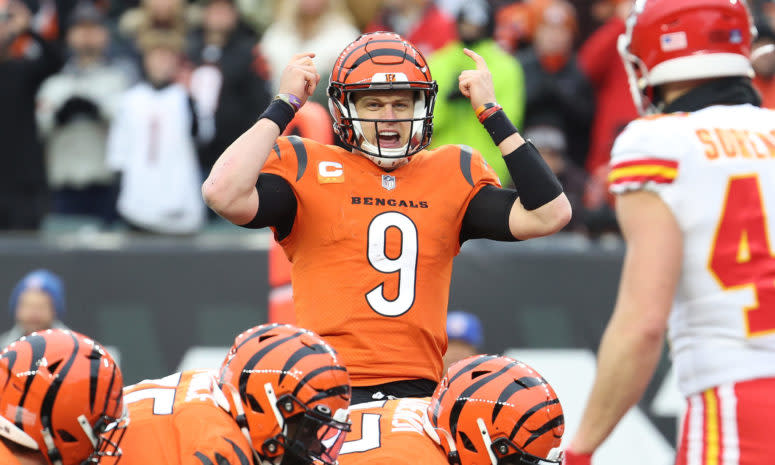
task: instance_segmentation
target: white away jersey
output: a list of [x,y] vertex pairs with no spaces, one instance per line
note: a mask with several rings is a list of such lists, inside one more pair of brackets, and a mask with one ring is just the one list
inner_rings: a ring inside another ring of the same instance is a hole
[[670,208],[682,230],[684,245],[682,270],[669,321],[668,338],[681,392],[687,395],[724,383],[775,375],[775,251],[773,242],[775,229],[775,112],[747,105],[713,106],[696,112],[654,116],[635,120],[623,131],[614,144],[609,179],[611,192],[617,194],[643,189],[655,192]]

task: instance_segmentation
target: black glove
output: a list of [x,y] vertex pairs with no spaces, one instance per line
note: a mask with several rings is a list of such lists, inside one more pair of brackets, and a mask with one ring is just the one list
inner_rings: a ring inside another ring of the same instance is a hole
[[55,118],[58,125],[63,125],[68,123],[77,118],[84,118],[96,120],[99,119],[99,110],[95,103],[83,97],[73,96],[67,100],[55,114]]

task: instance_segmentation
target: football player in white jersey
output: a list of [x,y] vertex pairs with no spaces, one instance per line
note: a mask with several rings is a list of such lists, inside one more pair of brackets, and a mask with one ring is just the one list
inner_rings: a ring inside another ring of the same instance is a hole
[[759,108],[760,98],[751,86],[750,43],[755,32],[745,0],[637,0],[619,44],[634,98],[645,116],[630,123],[617,139],[612,150],[610,189],[617,197],[616,213],[627,244],[617,301],[599,348],[597,376],[578,431],[566,451],[565,465],[585,465],[629,408],[640,399],[654,371],[667,333],[680,389],[687,400],[687,411],[678,436],[677,465],[771,464],[775,455],[775,395],[775,221],[775,112]]

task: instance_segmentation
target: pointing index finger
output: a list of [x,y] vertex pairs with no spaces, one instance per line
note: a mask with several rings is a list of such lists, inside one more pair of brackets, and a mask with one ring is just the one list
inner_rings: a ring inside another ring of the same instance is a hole
[[467,48],[463,48],[463,52],[475,62],[477,70],[488,70],[487,64],[483,58],[475,52]]

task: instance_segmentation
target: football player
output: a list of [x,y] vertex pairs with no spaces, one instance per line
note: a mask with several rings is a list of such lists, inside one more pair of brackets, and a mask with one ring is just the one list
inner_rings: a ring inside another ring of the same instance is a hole
[[610,189],[617,197],[616,212],[627,246],[616,305],[599,347],[597,375],[580,426],[566,453],[567,465],[585,465],[629,408],[639,401],[658,363],[666,331],[680,391],[687,398],[687,410],[681,426],[676,464],[772,464],[775,447],[772,436],[775,425],[775,253],[775,112],[759,108],[760,98],[751,85],[750,45],[755,32],[745,0],[649,0],[635,2],[625,34],[620,37],[620,51],[629,74],[634,101],[646,116],[631,122],[615,141],[611,158]]
[[527,365],[509,358],[478,354],[453,364],[431,398],[407,398],[354,405],[351,410],[353,428],[342,448],[340,465],[399,465],[403,464],[446,465],[557,465],[560,457],[559,447],[564,429],[564,419],[561,406],[552,388],[541,375]]
[[437,86],[420,51],[396,34],[380,32],[363,35],[345,48],[334,65],[328,90],[335,131],[348,150],[295,137],[278,137],[318,84],[319,78],[311,54],[295,55],[282,73],[280,93],[255,124],[222,154],[202,187],[205,200],[217,213],[236,224],[251,228],[271,227],[293,265],[293,294],[298,324],[316,331],[335,347],[350,371],[354,387],[354,403],[389,396],[430,396],[442,374],[442,356],[446,347],[445,319],[453,259],[463,242],[474,237],[510,241],[551,234],[569,222],[570,207],[560,185],[533,146],[523,140],[496,102],[491,76],[483,59],[471,51],[466,52],[477,68],[461,73],[458,85],[502,153],[518,190],[501,189],[495,174],[478,152],[466,146],[444,146],[432,151],[423,150],[430,143]]
[[27,335],[7,346],[0,355],[0,462],[4,465],[78,465],[97,464],[105,457],[116,457],[120,455],[119,443],[126,427],[126,413],[122,399],[122,375],[114,360],[98,343],[74,331],[59,329],[50,329]]
[[315,461],[324,465],[334,465],[349,425],[348,414],[350,387],[347,372],[330,346],[311,332],[288,325],[275,324],[254,327],[237,336],[218,373],[205,370],[184,371],[158,380],[147,380],[124,389],[131,420],[122,444],[123,454],[121,465],[146,465],[152,463],[191,465],[284,465],[309,464]]

